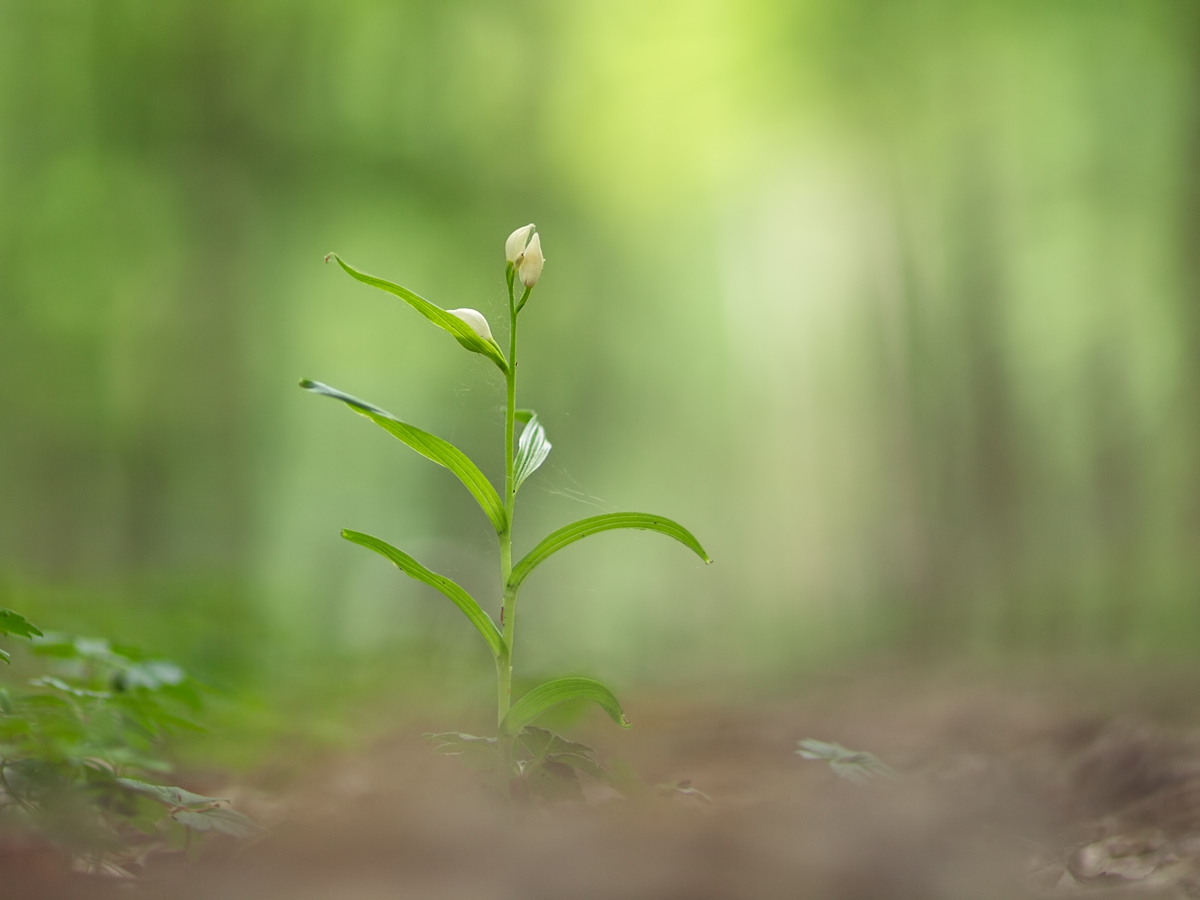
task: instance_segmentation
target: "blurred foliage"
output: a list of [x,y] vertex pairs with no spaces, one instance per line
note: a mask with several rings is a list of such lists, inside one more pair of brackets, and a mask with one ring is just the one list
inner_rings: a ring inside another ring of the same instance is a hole
[[[198,729],[192,717],[201,709],[201,687],[174,663],[101,639],[45,633],[14,611],[0,609],[0,635],[29,639],[33,652],[0,687],[0,833],[24,832],[56,846],[74,869],[107,876],[133,877],[164,858],[185,857],[193,832],[246,838],[259,835],[263,829],[223,800],[145,781],[146,776],[158,781],[172,767],[160,754],[164,737],[173,731]],[[3,662],[12,665],[11,653],[3,651]],[[28,679],[31,669],[43,673]]]
[[459,444],[495,479],[500,471],[501,378],[483,361],[427,338],[425,321],[385,296],[356,290],[322,255],[335,250],[447,307],[503,308],[503,238],[533,220],[544,235],[549,263],[523,329],[523,402],[538,409],[556,453],[526,486],[517,542],[594,511],[654,507],[692,527],[718,564],[681,570],[673,547],[628,540],[628,565],[610,567],[607,548],[573,547],[571,573],[552,561],[522,611],[532,669],[697,680],[801,666],[888,646],[921,653],[1190,653],[1200,639],[1200,17],[1192,3],[955,0],[0,0],[0,569],[7,572],[4,604],[80,631],[128,633],[213,679],[254,688],[267,708],[284,682],[300,697],[385,677],[403,683],[422,658],[470,690],[485,690],[467,659],[472,634],[424,588],[338,539],[339,528],[378,533],[479,596],[499,599],[498,573],[472,568],[492,537],[450,475],[304,398],[300,376],[335,383]]

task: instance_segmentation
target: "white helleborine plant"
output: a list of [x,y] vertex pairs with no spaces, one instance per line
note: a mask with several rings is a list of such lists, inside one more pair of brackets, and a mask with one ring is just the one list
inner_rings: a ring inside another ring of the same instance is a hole
[[[580,520],[553,531],[519,560],[513,557],[513,528],[518,490],[546,459],[552,447],[535,411],[516,407],[518,319],[545,266],[540,239],[532,224],[514,230],[505,243],[508,310],[507,355],[493,338],[487,319],[475,308],[443,309],[407,288],[357,270],[335,254],[329,254],[351,277],[401,298],[434,325],[451,334],[465,349],[486,355],[504,375],[506,391],[504,426],[504,477],[502,486],[495,485],[463,452],[446,441],[405,422],[385,410],[329,386],[305,379],[300,385],[307,390],[339,400],[427,458],[453,472],[474,497],[498,534],[500,593],[488,599],[499,608],[498,621],[459,584],[426,568],[409,554],[379,538],[346,528],[341,536],[386,558],[405,574],[436,589],[460,609],[482,637],[493,656],[497,675],[497,737],[485,738],[450,732],[429,736],[444,753],[491,756],[486,775],[503,796],[541,798],[553,803],[568,797],[583,800],[577,773],[602,778],[610,777],[584,746],[561,738],[532,724],[542,713],[567,700],[595,701],[618,725],[629,727],[619,702],[608,686],[588,677],[568,676],[547,681],[513,699],[512,683],[517,604],[522,583],[545,558],[584,537],[613,529],[637,529],[657,532],[682,543],[707,563],[711,561],[695,537],[679,524],[663,516],[634,512],[605,513]],[[460,323],[465,323],[474,334],[464,334]],[[516,279],[525,287],[517,297]]]
[[457,317],[473,329],[483,339],[489,341],[493,340],[492,334],[486,318],[478,310],[468,308],[446,310],[449,313]]

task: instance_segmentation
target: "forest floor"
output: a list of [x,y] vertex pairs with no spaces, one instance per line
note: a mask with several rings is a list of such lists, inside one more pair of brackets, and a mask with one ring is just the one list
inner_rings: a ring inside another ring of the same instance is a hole
[[[599,716],[569,730],[572,738],[594,745],[603,760],[618,755],[650,787],[642,800],[628,803],[601,783],[588,787],[589,804],[549,808],[513,807],[487,797],[474,774],[455,759],[436,755],[419,737],[423,722],[365,751],[329,760],[278,797],[242,788],[237,806],[274,824],[269,837],[231,859],[198,864],[181,877],[120,896],[170,897],[174,900],[371,900],[400,897],[436,900],[710,900],[769,898],[912,900],[1029,897],[1200,897],[1200,695],[1196,673],[1127,676],[1076,671],[1018,678],[878,669],[866,674],[809,684],[792,696],[738,703],[673,696],[633,696],[627,707],[636,727],[623,732]],[[858,785],[836,776],[828,765],[796,755],[797,740],[814,738],[873,753],[900,773]]]

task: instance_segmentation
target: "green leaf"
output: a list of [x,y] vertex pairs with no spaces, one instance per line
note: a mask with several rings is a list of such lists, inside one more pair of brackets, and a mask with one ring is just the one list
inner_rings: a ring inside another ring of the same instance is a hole
[[324,384],[304,379],[299,384],[304,389],[340,400],[356,412],[367,417],[422,455],[455,473],[476,499],[491,521],[498,534],[507,528],[507,519],[503,504],[493,486],[473,462],[460,450],[444,440],[401,421],[389,413],[366,402]]
[[200,832],[214,830],[238,838],[249,838],[262,833],[264,829],[244,814],[225,807],[212,807],[198,810],[180,810],[171,814],[171,818],[188,828]]
[[332,258],[349,274],[357,280],[400,297],[430,321],[455,337],[458,342],[468,350],[488,356],[503,372],[507,373],[508,365],[503,353],[494,340],[490,341],[477,334],[470,326],[456,316],[428,301],[404,287],[357,270],[348,264],[335,253],[329,253],[325,260]]
[[806,760],[825,760],[835,774],[856,784],[863,784],[876,775],[892,778],[900,777],[896,771],[869,752],[850,750],[839,744],[820,741],[815,739],[806,739],[798,742],[799,749],[795,752]]
[[222,798],[215,798],[197,794],[178,787],[162,786],[127,778],[118,778],[117,783],[128,790],[149,797],[166,806],[174,808],[183,808],[208,805],[224,802]]
[[453,581],[426,568],[410,556],[384,541],[369,535],[349,530],[342,530],[342,538],[372,550],[388,559],[406,574],[439,590],[460,608],[484,638],[495,656],[501,656],[505,650],[504,640],[494,622],[468,593]]
[[625,728],[630,727],[614,694],[603,684],[593,679],[582,677],[564,677],[547,682],[532,689],[513,705],[501,724],[500,731],[509,735],[517,733],[543,713],[557,704],[573,699],[589,699],[601,706],[616,723]]
[[74,686],[61,679],[54,676],[43,676],[30,680],[30,685],[37,687],[49,687],[79,698],[104,699],[110,699],[113,695],[108,692],[91,690]]
[[608,530],[625,528],[656,531],[673,538],[694,551],[706,564],[712,561],[694,536],[679,524],[662,516],[627,512],[605,514],[583,519],[559,529],[546,537],[513,567],[508,584],[511,589],[517,589],[534,568],[558,550],[589,535]]
[[496,738],[479,737],[467,734],[450,732],[423,735],[424,739],[434,744],[434,753],[457,757],[468,766],[478,771],[487,772],[495,770],[499,762],[498,743]]
[[165,687],[181,685],[186,679],[186,675],[180,667],[168,660],[152,660],[144,662],[130,664],[116,674],[114,682],[122,690],[141,688],[153,691]]
[[18,613],[8,609],[0,609],[0,635],[11,635],[29,638],[41,636],[42,632],[35,626]]
[[517,410],[516,417],[525,424],[519,439],[514,465],[514,492],[518,489],[526,478],[539,468],[549,454],[552,445],[547,441],[545,431],[533,410]]

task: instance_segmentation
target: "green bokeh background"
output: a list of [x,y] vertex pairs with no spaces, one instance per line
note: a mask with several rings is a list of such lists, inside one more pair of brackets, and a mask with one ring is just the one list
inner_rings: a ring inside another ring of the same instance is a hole
[[1185,659],[1200,646],[1200,13],[1190,2],[707,0],[568,2],[225,0],[0,0],[0,601],[51,627],[107,634],[170,653],[252,705],[242,724],[302,717],[382,685],[457,685],[486,711],[490,662],[477,637],[447,602],[336,535],[343,526],[379,534],[499,607],[494,534],[456,480],[340,406],[296,389],[300,376],[331,383],[459,444],[495,479],[502,473],[502,378],[399,302],[321,264],[330,249],[447,307],[476,306],[502,332],[504,236],[536,221],[549,263],[523,318],[520,403],[538,409],[555,449],[519,497],[517,550],[572,518],[625,508],[659,512],[688,524],[717,561],[709,568],[663,537],[614,532],[574,547],[540,569],[523,592],[518,669],[525,677],[568,671],[602,676],[616,685],[752,683],[880,655],[990,659]]

